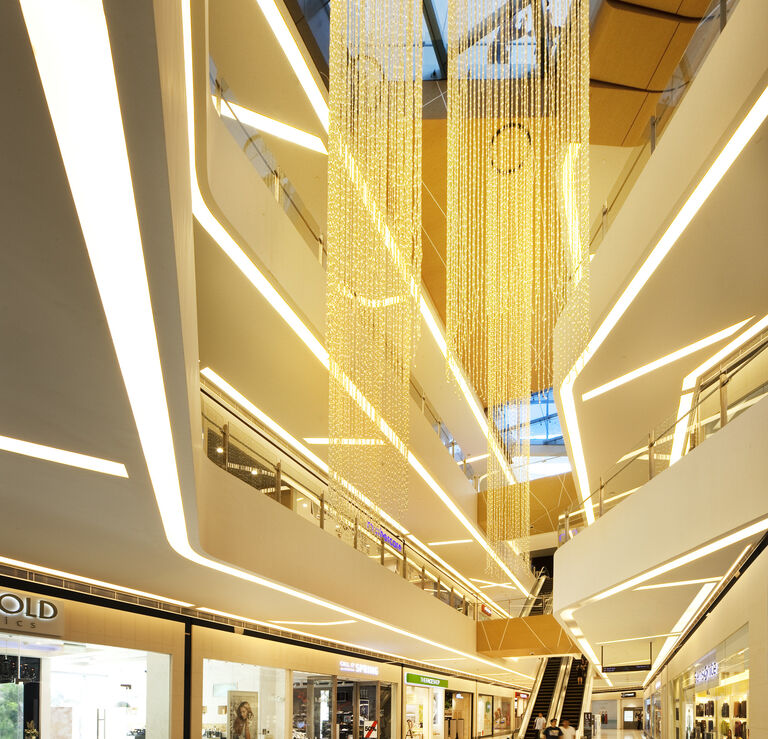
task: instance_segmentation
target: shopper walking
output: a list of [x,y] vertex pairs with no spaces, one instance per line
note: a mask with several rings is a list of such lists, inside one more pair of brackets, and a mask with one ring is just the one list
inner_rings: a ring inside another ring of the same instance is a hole
[[543,734],[546,727],[546,720],[541,712],[540,712],[536,718],[534,723],[534,727],[540,739],[543,737]]

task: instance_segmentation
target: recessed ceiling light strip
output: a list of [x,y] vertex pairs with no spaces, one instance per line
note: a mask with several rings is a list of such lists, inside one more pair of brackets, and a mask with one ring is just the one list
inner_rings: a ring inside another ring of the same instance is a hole
[[[26,25],[81,228],[153,486],[164,493],[157,500],[167,538],[180,548],[186,541],[186,529],[161,366],[115,76],[105,16],[100,0],[81,0],[75,3],[62,3],[57,0],[19,0]],[[81,71],[88,70],[88,86],[94,98],[89,102],[87,115],[74,103],[82,94]]]
[[131,595],[167,603],[181,607],[193,607],[191,603],[170,598],[104,581],[67,572],[6,557],[0,555],[0,563],[10,566],[62,579],[66,579],[96,587],[113,590]]
[[[222,99],[221,115],[241,123],[252,128],[322,154],[327,154],[325,146],[320,138],[299,129],[266,116],[227,100]],[[219,100],[218,96],[211,95],[213,101],[216,105]]]
[[47,461],[124,478],[128,477],[127,470],[123,464],[100,458],[4,436],[0,436],[0,450]]
[[752,319],[751,317],[729,327],[649,363],[604,384],[582,395],[582,400],[586,401],[619,387],[647,374],[725,339],[731,336]]

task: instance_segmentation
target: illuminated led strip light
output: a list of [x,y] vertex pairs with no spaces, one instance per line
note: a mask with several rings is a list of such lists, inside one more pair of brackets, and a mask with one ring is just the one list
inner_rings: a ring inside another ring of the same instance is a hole
[[[205,613],[277,630],[313,639],[324,639],[333,643],[351,648],[361,652],[369,652],[370,648],[362,645],[330,638],[278,625],[276,622],[262,621],[206,607],[199,607],[195,610]],[[509,671],[498,673],[473,673],[456,670],[451,671],[461,672],[465,675],[474,679],[485,680],[493,675],[507,675]],[[418,660],[402,657],[404,656],[376,649],[377,653],[391,658],[395,661],[403,661],[411,663]],[[441,659],[423,660],[417,661],[425,665],[438,661],[457,661],[465,659],[472,659],[478,662],[477,658],[462,655],[461,657]],[[529,682],[533,680],[532,676],[512,671],[512,673],[524,678]],[[489,663],[493,668],[498,668],[499,664]],[[432,665],[440,669],[445,669],[438,665]],[[510,682],[506,684],[513,686]]]
[[[589,647],[592,656],[594,652],[575,621],[574,614],[580,608],[630,589],[672,570],[686,565],[748,538],[761,534],[768,530],[768,516],[749,525],[678,557],[670,561],[603,591],[560,613],[560,619],[582,648]],[[720,590],[752,546],[748,544],[723,577],[719,579],[719,583],[708,583],[703,586],[702,591],[710,586],[707,596],[716,587]],[[678,639],[697,613],[693,613],[688,622],[681,626],[682,618],[672,631],[676,632],[679,627],[681,633],[667,638],[659,654],[666,650],[665,655],[669,653]],[[600,671],[599,661],[590,659]],[[652,676],[656,670],[654,666],[648,674]],[[657,656],[658,665],[664,661]]]
[[[319,137],[251,110],[227,100],[221,99],[221,115],[230,119],[238,121],[250,127],[297,145],[323,154],[327,154],[325,146]],[[219,102],[220,98],[212,94],[212,100],[216,106]]]
[[559,390],[563,412],[563,422],[568,434],[576,474],[575,480],[581,498],[585,503],[585,509],[588,525],[595,521],[593,504],[590,500],[589,478],[576,413],[573,388],[577,378],[602,344],[705,202],[768,115],[768,87],[766,87],[676,215],[621,295],[613,306],[564,380]]
[[325,98],[300,49],[283,16],[274,0],[256,0],[278,42],[325,130],[328,131],[328,106]]
[[[173,549],[190,562],[396,634],[498,669],[499,664],[461,651],[323,599],[197,553],[189,542],[173,445],[173,441],[130,172],[106,20],[100,0],[61,3],[57,0],[21,0],[21,5],[91,263],[140,438],[166,538]],[[82,69],[90,69],[89,88],[93,94],[87,117],[71,102],[79,97]],[[191,22],[189,2],[182,2],[184,56],[188,73],[191,69]],[[191,77],[187,76],[187,93],[191,96]],[[529,676],[501,666],[507,673]],[[79,43],[70,43],[76,29]]]
[[0,563],[6,565],[35,572],[63,579],[67,579],[101,588],[110,589],[127,594],[163,602],[182,607],[192,607],[193,604],[159,595],[91,578],[14,559],[8,557],[0,556]]
[[712,592],[723,587],[749,550],[751,546],[746,546],[722,578],[716,583],[711,582],[703,585],[678,621],[672,629],[673,635],[667,637],[649,672],[645,685],[647,685],[674,647],[680,640],[683,634],[703,610]]
[[4,436],[0,436],[0,450],[21,455],[65,465],[87,470],[120,477],[127,478],[128,474],[124,465],[113,461],[25,441]]
[[583,394],[581,400],[586,401],[619,387],[647,374],[731,336],[749,322],[751,317],[680,349],[652,362],[646,364],[636,369]]

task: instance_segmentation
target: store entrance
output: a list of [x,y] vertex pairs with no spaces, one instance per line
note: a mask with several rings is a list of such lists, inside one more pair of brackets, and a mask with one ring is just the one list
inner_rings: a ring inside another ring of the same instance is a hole
[[[379,739],[381,715],[378,708],[383,699],[380,693],[386,692],[389,696],[390,690],[388,685],[384,686],[376,682],[363,682],[347,681],[340,679],[337,685],[337,704],[336,739]],[[388,703],[391,698],[384,696]],[[389,736],[388,732],[383,736]]]

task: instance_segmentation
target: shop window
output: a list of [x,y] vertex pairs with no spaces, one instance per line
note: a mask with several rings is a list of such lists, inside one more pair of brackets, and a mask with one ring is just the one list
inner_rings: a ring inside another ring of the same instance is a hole
[[23,736],[25,730],[38,732],[40,737],[81,736],[137,737],[170,735],[170,655],[26,635],[0,634],[0,737]]
[[494,722],[493,726],[495,734],[503,733],[507,732],[511,733],[513,731],[512,722],[512,703],[510,698],[496,697],[494,700],[495,705],[494,712]]
[[750,658],[748,625],[740,629],[700,658],[682,675],[675,679],[679,682],[681,735],[688,739],[747,739],[750,722],[749,670]]
[[205,659],[203,665],[203,736],[212,739],[227,737],[231,739],[277,739],[285,735],[286,670],[210,659]]
[[493,733],[493,696],[480,694],[478,697],[478,711],[477,718],[478,736],[491,736]]

